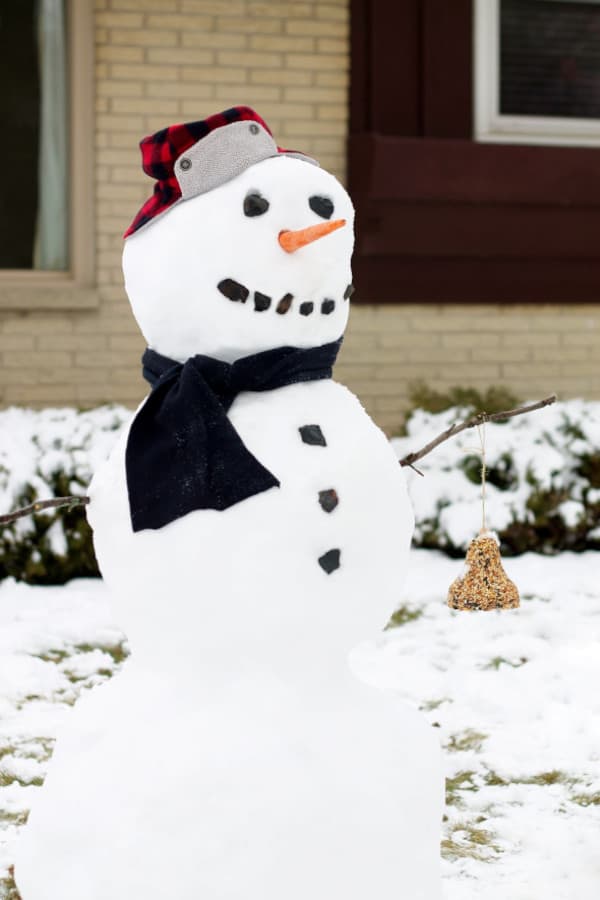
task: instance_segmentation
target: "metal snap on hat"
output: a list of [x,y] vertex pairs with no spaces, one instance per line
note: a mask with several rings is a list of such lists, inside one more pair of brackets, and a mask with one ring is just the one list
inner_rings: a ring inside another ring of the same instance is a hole
[[177,203],[209,191],[231,180],[252,165],[268,158],[283,155],[292,156],[317,165],[315,160],[299,152],[278,147],[267,124],[253,109],[245,106],[237,106],[196,122],[173,125],[143,139],[140,143],[143,171],[157,180],[153,194],[144,204],[125,233],[125,238],[151,223],[154,219]]

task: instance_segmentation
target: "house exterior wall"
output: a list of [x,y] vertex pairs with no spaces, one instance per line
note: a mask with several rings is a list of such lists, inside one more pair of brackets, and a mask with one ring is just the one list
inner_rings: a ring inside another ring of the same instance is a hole
[[[317,2],[233,0],[95,0],[96,121],[95,142],[96,276],[98,305],[96,309],[40,311],[0,309],[0,400],[1,404],[90,406],[110,400],[135,405],[145,393],[138,362],[144,346],[126,300],[121,270],[122,233],[153,188],[141,171],[138,142],[142,136],[174,122],[196,119],[241,102],[255,107],[267,120],[279,142],[312,153],[344,182],[348,97],[348,0]],[[420,378],[439,390],[458,384],[483,387],[500,382],[524,397],[557,391],[561,396],[600,397],[600,306],[488,305],[430,305],[376,304],[377,297],[361,297],[353,306],[349,329],[336,372],[338,379],[350,385],[382,427],[392,431],[401,424],[410,382]]]

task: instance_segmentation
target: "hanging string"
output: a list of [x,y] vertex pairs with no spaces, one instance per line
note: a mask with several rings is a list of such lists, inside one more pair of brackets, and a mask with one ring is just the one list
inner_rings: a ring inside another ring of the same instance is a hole
[[481,488],[482,510],[482,524],[481,533],[487,533],[486,514],[486,478],[487,472],[486,457],[485,434],[485,421],[481,425],[477,424],[477,429],[480,442],[481,466]]

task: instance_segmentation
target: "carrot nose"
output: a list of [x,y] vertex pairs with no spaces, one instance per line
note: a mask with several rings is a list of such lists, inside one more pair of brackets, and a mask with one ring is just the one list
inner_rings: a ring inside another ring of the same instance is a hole
[[346,225],[346,219],[340,219],[329,222],[326,222],[295,231],[285,230],[280,232],[278,238],[280,245],[286,252],[291,253],[328,234]]

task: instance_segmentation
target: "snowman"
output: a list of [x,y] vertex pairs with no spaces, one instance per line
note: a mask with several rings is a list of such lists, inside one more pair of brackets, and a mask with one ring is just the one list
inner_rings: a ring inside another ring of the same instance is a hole
[[22,900],[361,900],[440,900],[439,843],[442,808],[442,779],[437,739],[419,713],[392,696],[359,682],[347,664],[350,648],[383,628],[397,603],[414,523],[403,476],[389,444],[350,391],[332,380],[331,371],[347,321],[351,291],[353,205],[341,184],[307,155],[277,147],[265,122],[248,107],[237,107],[199,122],[167,128],[141,143],[145,172],[156,179],[155,191],[126,233],[123,263],[127,293],[148,347],[142,361],[151,389],[129,429],[91,483],[89,512],[98,560],[132,653],[118,677],[81,697],[60,734],[47,778],[17,848],[16,877]]

